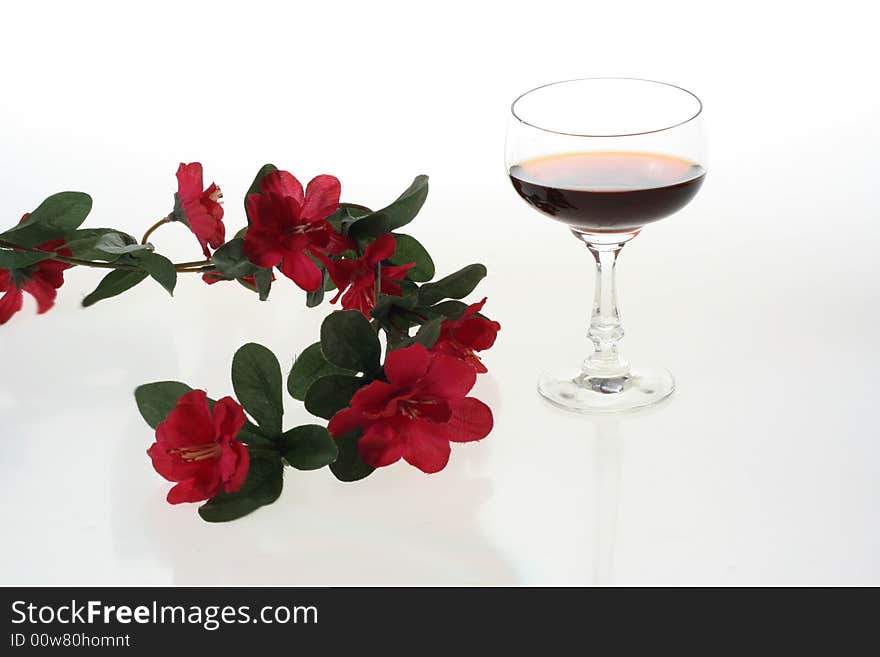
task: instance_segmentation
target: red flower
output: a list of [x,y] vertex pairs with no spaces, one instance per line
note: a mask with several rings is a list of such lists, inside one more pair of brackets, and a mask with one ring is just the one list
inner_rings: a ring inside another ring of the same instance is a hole
[[215,249],[225,243],[225,228],[223,222],[224,210],[218,201],[222,196],[221,190],[213,182],[208,188],[203,190],[203,172],[201,163],[196,162],[188,164],[180,163],[176,175],[178,182],[178,191],[176,195],[173,217],[184,222],[196,236],[206,258],[210,257],[208,245]]
[[244,250],[249,260],[260,267],[279,267],[282,273],[306,291],[315,291],[323,284],[323,278],[320,268],[307,254],[317,255],[321,249],[338,254],[354,246],[351,241],[338,235],[326,220],[338,207],[341,187],[337,178],[327,175],[316,176],[308,185],[305,194],[299,181],[287,171],[275,171],[262,178],[259,194],[250,194],[246,200],[250,224],[244,239]]
[[475,352],[486,350],[493,346],[501,326],[498,322],[476,316],[481,310],[487,299],[485,298],[480,302],[469,306],[458,320],[446,320],[442,321],[440,337],[430,351],[455,357],[469,364],[479,373],[484,373],[488,371]]
[[473,368],[457,359],[441,354],[430,354],[421,343],[391,352],[387,355],[384,369],[388,382],[376,381],[358,390],[352,398],[350,407],[335,414],[327,428],[335,438],[358,429],[365,430],[358,442],[358,452],[363,461],[374,467],[388,466],[402,458],[412,465],[427,473],[437,472],[446,466],[450,453],[450,442],[468,442],[484,438],[493,429],[492,411],[482,402],[467,395],[475,383],[476,374]]
[[[234,279],[228,278],[218,271],[209,271],[203,274],[202,279],[206,284],[211,285],[223,281],[236,280]],[[256,282],[253,274],[239,278],[241,280],[256,289]],[[273,282],[276,280],[274,274],[273,274],[271,279]]]
[[[0,269],[0,325],[7,323],[23,306],[23,292],[27,292],[35,298],[39,315],[53,308],[58,290],[64,283],[63,271],[69,268],[69,264],[53,260],[45,260],[23,268],[11,270]],[[55,252],[59,255],[70,257],[73,253],[68,249],[62,247],[64,240],[58,239],[43,244],[35,248],[48,252]],[[24,214],[22,221],[29,215]]]
[[249,466],[249,454],[247,448],[235,438],[246,420],[242,407],[230,397],[221,398],[214,406],[213,415],[209,408],[206,391],[194,390],[181,397],[176,406],[156,429],[156,441],[147,451],[157,472],[168,481],[179,482],[168,492],[167,501],[172,504],[201,501],[211,498],[223,490],[230,493],[238,491],[245,481]]
[[[357,309],[367,316],[376,303],[376,282],[377,267],[384,260],[393,256],[396,246],[396,240],[392,235],[386,234],[376,239],[366,248],[363,256],[357,259],[346,259],[332,260],[321,254],[316,255],[324,264],[339,293],[330,302],[334,303],[342,297],[342,309]],[[402,290],[399,281],[403,280],[408,270],[414,267],[414,262],[400,266],[381,266],[380,282],[380,292],[400,297]]]

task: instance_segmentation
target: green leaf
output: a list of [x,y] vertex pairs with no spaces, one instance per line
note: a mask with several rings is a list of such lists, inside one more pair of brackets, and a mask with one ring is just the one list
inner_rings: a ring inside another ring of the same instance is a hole
[[400,283],[402,290],[401,296],[390,295],[382,293],[371,311],[371,315],[377,318],[386,318],[392,316],[395,310],[412,310],[418,304],[418,295],[419,289],[418,285],[411,281],[404,280]]
[[368,382],[363,378],[345,375],[328,375],[315,380],[309,388],[305,396],[305,408],[312,414],[329,420],[338,411],[349,406],[351,399],[355,392]]
[[22,246],[32,247],[54,239],[65,237],[80,226],[91,211],[92,201],[90,195],[80,192],[61,192],[47,198],[19,224],[0,235],[0,238],[6,238]]
[[325,427],[317,425],[303,425],[285,432],[281,437],[281,443],[282,455],[292,467],[301,470],[314,470],[330,464],[336,459],[338,452],[337,445]]
[[177,279],[177,273],[174,264],[167,258],[157,253],[147,251],[136,253],[139,266],[143,268],[149,275],[172,295],[176,285]]
[[271,289],[273,272],[271,268],[259,268],[254,274],[254,279],[259,296],[260,301],[267,301]]
[[144,251],[152,251],[151,245],[147,244],[141,244],[129,241],[133,238],[124,234],[116,232],[109,232],[100,236],[97,240],[94,246],[95,249],[104,253],[112,255],[119,255]]
[[376,469],[365,463],[360,457],[357,450],[357,444],[362,432],[356,431],[337,438],[338,455],[336,461],[330,465],[331,471],[338,480],[345,482],[357,481],[366,477]]
[[183,383],[174,381],[161,381],[142,385],[135,389],[135,399],[140,413],[149,426],[154,429],[165,420],[168,414],[176,407],[177,403],[182,396],[192,391],[191,387]]
[[150,245],[141,245],[134,237],[123,232],[107,228],[99,228],[95,229],[80,229],[71,234],[65,242],[65,247],[71,250],[74,257],[89,260],[101,260],[109,262],[115,261],[123,254],[136,252],[142,250],[151,250]]
[[44,260],[51,258],[51,253],[41,253],[30,251],[14,251],[13,250],[0,250],[0,270],[20,269]]
[[245,424],[237,436],[238,440],[249,445],[266,446],[274,446],[279,435],[270,436],[266,435],[263,430],[247,420]]
[[440,280],[422,285],[419,291],[419,305],[430,306],[446,298],[460,299],[470,294],[487,274],[485,266],[481,264],[472,264]]
[[440,335],[443,318],[439,317],[428,321],[422,324],[415,336],[415,341],[422,344],[429,349],[433,347]]
[[248,195],[259,193],[260,191],[260,186],[263,178],[270,173],[277,171],[277,167],[271,163],[267,163],[260,168],[248,190],[244,198],[244,206],[248,221],[250,225],[250,217],[248,213],[247,202]]
[[241,278],[257,273],[258,267],[249,261],[244,251],[244,239],[236,237],[225,244],[215,251],[212,257],[212,262],[223,275],[229,278]]
[[114,270],[104,277],[95,290],[83,299],[82,304],[84,307],[88,307],[102,300],[116,296],[128,290],[143,281],[148,275],[146,271]]
[[349,233],[354,239],[362,240],[376,237],[399,228],[409,223],[417,215],[425,201],[428,193],[428,176],[421,175],[416,177],[409,187],[392,204],[378,211],[359,219],[351,225]]
[[394,265],[404,265],[410,263],[415,263],[415,267],[408,272],[407,277],[414,281],[423,282],[431,280],[435,274],[435,266],[429,253],[416,239],[408,235],[400,233],[394,233],[396,244],[395,252],[389,260]]
[[287,388],[290,395],[297,400],[304,401],[308,390],[312,383],[319,378],[333,374],[355,375],[354,371],[338,367],[327,361],[321,351],[321,342],[310,345],[297,357],[289,374],[287,382]]
[[328,281],[330,280],[328,272],[324,269],[322,269],[322,285],[317,290],[308,292],[306,296],[306,303],[307,307],[311,308],[319,306],[323,301]]
[[335,231],[343,235],[347,235],[351,224],[359,219],[372,213],[370,209],[365,206],[348,203],[340,203],[338,209],[331,215],[327,219]]
[[369,320],[361,313],[355,310],[334,311],[323,321],[320,332],[322,353],[327,360],[337,366],[354,371],[370,373],[378,370],[381,349],[378,337]]
[[221,493],[208,501],[198,509],[199,515],[207,522],[225,522],[240,518],[265,505],[271,504],[280,496],[283,486],[283,464],[279,455],[263,452],[251,451],[250,463],[247,477],[241,489],[234,493]]
[[243,407],[257,423],[264,432],[273,435],[280,435],[282,431],[283,406],[282,399],[282,376],[280,366],[274,354],[264,346],[254,343],[250,343],[241,347],[234,356],[232,366],[232,381],[236,396]]
[[430,307],[428,310],[443,316],[449,319],[457,320],[463,315],[467,308],[467,304],[456,300],[449,300],[437,304]]

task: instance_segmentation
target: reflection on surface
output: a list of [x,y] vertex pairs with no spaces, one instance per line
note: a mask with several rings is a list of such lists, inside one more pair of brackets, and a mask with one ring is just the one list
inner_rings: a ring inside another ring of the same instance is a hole
[[594,436],[596,508],[593,583],[599,585],[613,584],[615,550],[620,512],[620,491],[624,448],[622,440],[619,419],[612,417],[594,419],[595,438]]
[[130,496],[140,499],[144,511],[133,518],[128,500],[118,500],[113,527],[119,550],[141,550],[146,541],[152,554],[140,554],[136,557],[159,559],[174,584],[385,585],[422,583],[449,584],[497,584],[515,581],[515,575],[478,526],[477,514],[493,490],[488,478],[473,475],[480,450],[454,449],[453,460],[443,472],[429,477],[400,462],[356,483],[338,483],[327,469],[314,472],[285,471],[285,490],[278,502],[236,522],[214,525],[205,523],[197,516],[195,505],[169,508],[161,497],[167,487],[161,482],[147,490],[130,491]]

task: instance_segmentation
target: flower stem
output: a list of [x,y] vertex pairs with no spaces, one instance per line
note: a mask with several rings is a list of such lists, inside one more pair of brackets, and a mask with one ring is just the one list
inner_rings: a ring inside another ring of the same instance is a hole
[[[139,267],[129,265],[97,261],[93,261],[70,257],[60,255],[54,252],[28,247],[24,247],[4,240],[0,240],[0,246],[25,251],[46,254],[50,259],[77,266],[104,269],[114,269],[128,271],[140,271]],[[176,271],[183,273],[199,273],[203,270],[201,268],[212,264],[211,260],[207,260],[178,263],[174,264]]]
[[142,237],[141,244],[147,244],[149,238],[153,232],[163,225],[171,222],[172,220],[170,216],[166,216],[158,221],[149,228]]

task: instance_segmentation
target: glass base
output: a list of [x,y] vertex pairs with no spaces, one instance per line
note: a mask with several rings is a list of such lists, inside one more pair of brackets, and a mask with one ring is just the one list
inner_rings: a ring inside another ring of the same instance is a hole
[[584,373],[576,373],[566,376],[545,374],[538,381],[538,391],[542,396],[557,407],[567,410],[584,413],[610,413],[630,410],[653,405],[668,397],[674,391],[675,385],[673,377],[667,370],[660,368],[652,369],[633,369],[627,376],[603,377],[589,376]]

